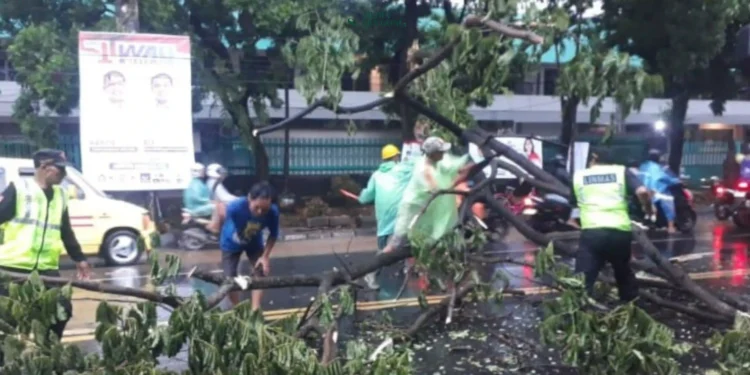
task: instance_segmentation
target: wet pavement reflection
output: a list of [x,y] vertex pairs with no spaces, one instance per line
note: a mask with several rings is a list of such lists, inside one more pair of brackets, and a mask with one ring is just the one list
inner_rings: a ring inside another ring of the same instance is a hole
[[[691,273],[702,273],[706,282],[712,285],[737,287],[746,285],[745,277],[748,266],[748,247],[750,243],[750,232],[737,229],[730,223],[716,223],[711,215],[701,215],[694,235],[677,234],[670,236],[665,233],[654,233],[649,236],[663,255],[682,265]],[[284,244],[288,247],[308,247],[296,253],[279,251],[274,255],[271,266],[273,275],[317,274],[335,267],[341,268],[338,258],[322,246],[318,249],[306,242]],[[267,290],[264,297],[264,311],[276,311],[305,307],[317,290],[310,287]],[[103,283],[136,288],[150,288],[148,276],[149,267],[141,265],[131,267],[109,268],[97,268],[96,272]],[[380,275],[381,290],[360,293],[359,298],[364,301],[386,301],[394,299],[403,283],[403,265],[394,265],[384,270]],[[70,323],[69,329],[92,328],[94,320],[92,316],[98,299],[112,298],[96,293],[77,291],[75,295],[75,319]],[[495,265],[483,271],[484,276],[488,277],[497,272],[503,272],[514,288],[538,287],[539,283],[533,278],[533,270],[528,267],[512,265]],[[516,234],[512,234],[505,243],[492,244],[490,249],[493,254],[505,254],[532,263],[538,247],[524,240]],[[197,265],[206,269],[218,270],[220,254],[216,249],[195,253],[173,252],[183,257],[185,270]],[[374,254],[375,240],[363,239],[358,249],[347,253],[340,249],[336,252],[347,264],[357,264],[368,261]],[[217,290],[215,285],[182,276],[175,281],[178,295],[189,296],[196,291],[208,295]],[[418,296],[427,284],[425,278],[411,277],[400,299],[409,299]],[[165,310],[160,310],[160,319],[167,319],[169,313]],[[633,244],[634,255],[639,256],[639,245]],[[250,265],[245,262],[243,266],[247,271]],[[440,295],[444,292],[437,290],[432,292]],[[222,307],[229,307],[226,300]]]

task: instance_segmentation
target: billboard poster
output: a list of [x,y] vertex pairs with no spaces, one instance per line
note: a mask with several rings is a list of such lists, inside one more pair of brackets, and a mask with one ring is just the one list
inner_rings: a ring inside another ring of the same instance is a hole
[[190,41],[187,36],[117,33],[79,32],[80,119],[81,160],[83,174],[105,191],[145,191],[184,189],[190,181],[190,167],[195,162],[193,144],[191,62]]
[[423,153],[421,149],[421,143],[416,141],[410,142],[404,142],[402,147],[401,154],[401,161],[403,162],[412,161],[421,156]]
[[[527,158],[534,164],[540,168],[543,166],[542,142],[536,139],[521,137],[495,137],[496,140],[506,145]],[[472,160],[478,163],[484,159],[477,145],[469,143],[469,153]],[[498,169],[495,178],[500,179],[514,179],[517,177],[506,170]],[[491,167],[486,167],[483,171],[489,179],[491,172]],[[517,166],[517,165],[504,157],[501,160]]]

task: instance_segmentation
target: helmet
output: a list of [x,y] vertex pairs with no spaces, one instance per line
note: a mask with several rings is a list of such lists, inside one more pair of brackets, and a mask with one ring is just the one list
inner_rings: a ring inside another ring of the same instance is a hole
[[387,144],[389,145],[384,146],[381,151],[381,156],[383,160],[386,160],[394,157],[400,154],[398,147],[392,144]]
[[206,170],[205,166],[201,163],[194,163],[192,167],[191,168],[191,176],[194,178],[199,178],[204,176],[206,172]]
[[221,165],[217,163],[211,163],[207,168],[207,169],[206,173],[209,178],[219,178],[223,176],[227,173],[225,168]]

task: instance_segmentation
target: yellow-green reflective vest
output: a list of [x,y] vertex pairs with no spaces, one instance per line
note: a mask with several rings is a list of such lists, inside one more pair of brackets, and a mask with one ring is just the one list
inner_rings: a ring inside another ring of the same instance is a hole
[[626,196],[625,166],[609,165],[595,166],[575,173],[573,181],[574,189],[580,212],[581,229],[607,228],[625,231],[630,231],[631,227]]
[[61,236],[61,230],[62,216],[66,206],[66,201],[62,189],[57,186],[53,187],[53,197],[49,202],[43,191],[35,182],[24,179],[24,182],[16,186],[16,214],[14,219],[4,224],[4,240],[0,248],[0,266],[24,270],[59,270],[59,259],[64,247]]

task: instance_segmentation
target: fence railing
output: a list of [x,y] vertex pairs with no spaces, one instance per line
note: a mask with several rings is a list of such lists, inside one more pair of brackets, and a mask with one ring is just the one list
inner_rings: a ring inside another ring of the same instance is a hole
[[[387,143],[401,144],[399,139],[362,138],[351,138],[330,139],[292,138],[290,142],[290,173],[294,175],[321,175],[364,174],[371,173],[380,163],[380,149]],[[721,167],[727,152],[726,142],[705,142],[686,142],[683,151],[683,172],[694,180],[721,174]],[[215,152],[196,154],[197,160],[204,162],[217,162],[227,166],[233,173],[254,174],[254,156],[240,140],[228,140],[221,143]],[[645,140],[628,138],[626,139],[614,139],[609,145],[615,155],[622,156],[622,163],[627,162],[626,158],[643,155]],[[284,139],[272,138],[263,140],[269,157],[271,174],[283,174]],[[0,143],[0,156],[9,157],[30,158],[35,148],[22,140],[7,140]],[[71,163],[80,169],[81,163],[79,137],[75,134],[61,134],[58,148],[65,151]],[[554,147],[545,145],[543,155],[546,160],[551,158],[560,151]],[[596,143],[596,139],[584,139]],[[736,142],[739,151],[741,142]]]

